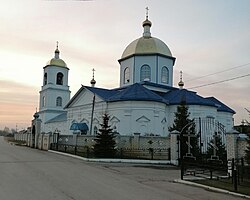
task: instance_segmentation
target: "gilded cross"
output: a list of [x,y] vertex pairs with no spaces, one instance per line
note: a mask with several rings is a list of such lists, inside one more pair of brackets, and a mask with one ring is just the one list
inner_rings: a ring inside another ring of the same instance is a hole
[[94,68],[92,69],[93,75],[92,76],[94,80],[94,75],[95,69]]
[[146,7],[146,19],[148,19],[148,13],[149,9],[150,8]]
[[182,76],[183,72],[181,70],[180,72],[180,81],[182,81]]

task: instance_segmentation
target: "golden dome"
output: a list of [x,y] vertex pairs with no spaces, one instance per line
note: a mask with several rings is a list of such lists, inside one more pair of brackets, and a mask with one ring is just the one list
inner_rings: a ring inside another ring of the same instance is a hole
[[164,42],[157,38],[151,36],[151,34],[150,29],[152,25],[151,21],[148,20],[148,16],[147,16],[145,21],[143,21],[142,25],[144,29],[143,36],[135,40],[128,45],[124,51],[121,58],[122,59],[126,58],[130,56],[135,55],[160,54],[164,56],[172,57],[171,51],[170,51],[168,47]]
[[121,59],[128,57],[135,54],[159,54],[172,57],[172,54],[170,50],[166,44],[164,42],[157,38],[151,37],[142,37],[140,38],[135,40],[128,45],[124,51],[122,55]]
[[58,58],[59,59],[55,58],[53,58],[47,62],[47,65],[52,65],[62,67],[66,67],[67,69],[67,65],[66,64],[62,59]]
[[95,85],[96,83],[97,82],[93,79],[90,81],[91,85]]
[[151,20],[150,22],[147,18],[142,24],[143,28],[145,26],[150,26],[151,28],[152,25]]
[[178,85],[179,87],[183,87],[184,86],[184,82],[183,81],[179,81]]
[[56,66],[63,67],[67,68],[67,66],[65,62],[61,59],[59,57],[60,52],[58,48],[58,41],[57,43],[57,47],[55,51],[55,55],[53,59],[52,57],[52,59],[48,61],[46,66],[51,65]]

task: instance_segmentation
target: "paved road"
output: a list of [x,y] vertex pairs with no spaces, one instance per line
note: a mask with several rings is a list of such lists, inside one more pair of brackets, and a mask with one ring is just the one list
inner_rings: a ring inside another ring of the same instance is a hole
[[173,179],[178,178],[179,171],[172,167],[161,169],[156,169],[146,166],[123,164],[113,164],[91,163],[52,153],[24,147],[14,146],[4,142],[2,137],[0,137],[0,199],[3,200],[166,200],[188,200],[192,199],[199,200],[203,199],[220,200],[231,200],[242,199],[229,195],[207,191],[203,189],[176,183],[173,183]]

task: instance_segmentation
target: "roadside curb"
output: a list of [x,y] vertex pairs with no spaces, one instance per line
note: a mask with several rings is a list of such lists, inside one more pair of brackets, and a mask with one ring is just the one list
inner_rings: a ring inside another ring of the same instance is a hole
[[246,198],[250,199],[250,196],[246,195],[233,192],[226,190],[213,187],[209,186],[196,183],[189,181],[179,179],[175,179],[174,182],[179,183],[180,183],[193,186],[199,187],[209,190],[222,193],[233,195],[239,197]]
[[132,159],[101,159],[87,158],[79,156],[66,153],[62,152],[61,152],[50,150],[47,151],[50,152],[58,154],[67,156],[78,159],[90,162],[95,162],[112,163],[123,163],[140,164],[166,164],[170,165],[172,164],[171,161],[161,160],[142,160],[136,159],[138,160]]

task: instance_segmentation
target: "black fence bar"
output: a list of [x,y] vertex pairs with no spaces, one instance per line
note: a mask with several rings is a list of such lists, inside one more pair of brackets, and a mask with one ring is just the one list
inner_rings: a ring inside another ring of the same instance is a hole
[[[119,148],[121,149],[117,149],[117,151],[116,158],[120,158],[139,159],[149,159],[153,160],[155,159],[166,160],[170,160],[170,152],[169,148],[164,148],[166,149],[160,148],[136,148],[138,149],[132,148]],[[94,154],[93,149],[88,146],[81,146],[61,144],[53,143],[51,145],[51,149],[54,150],[69,153],[86,157],[94,157]]]

